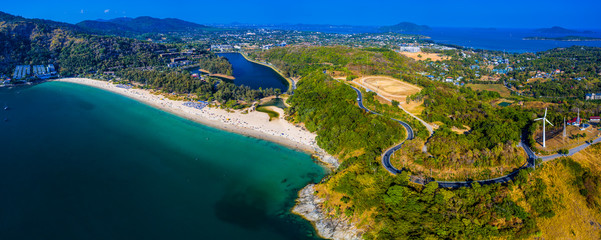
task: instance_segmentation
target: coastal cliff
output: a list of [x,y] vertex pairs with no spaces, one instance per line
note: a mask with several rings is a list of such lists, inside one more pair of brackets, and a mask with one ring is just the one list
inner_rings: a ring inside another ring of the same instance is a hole
[[353,224],[344,219],[331,218],[322,210],[322,204],[325,200],[314,195],[314,184],[310,184],[299,191],[299,197],[295,206],[292,210],[292,212],[301,216],[311,222],[314,226],[319,236],[323,238],[338,240],[348,240],[361,239],[362,232],[356,228]]

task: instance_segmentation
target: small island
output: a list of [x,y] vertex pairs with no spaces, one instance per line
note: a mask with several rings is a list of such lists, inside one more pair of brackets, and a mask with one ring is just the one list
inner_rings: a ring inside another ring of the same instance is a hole
[[601,38],[586,37],[580,36],[566,36],[562,37],[526,37],[522,39],[525,40],[543,40],[562,41],[601,41]]

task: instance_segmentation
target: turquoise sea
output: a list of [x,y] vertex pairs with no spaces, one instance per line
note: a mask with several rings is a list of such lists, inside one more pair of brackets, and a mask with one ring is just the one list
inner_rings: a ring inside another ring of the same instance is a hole
[[153,108],[119,95],[85,86],[59,82],[48,82],[39,85],[0,90],[0,192],[0,239],[309,239],[316,238],[312,226],[306,221],[290,213],[298,190],[309,183],[319,181],[327,171],[311,159],[309,155],[272,143],[207,127]]

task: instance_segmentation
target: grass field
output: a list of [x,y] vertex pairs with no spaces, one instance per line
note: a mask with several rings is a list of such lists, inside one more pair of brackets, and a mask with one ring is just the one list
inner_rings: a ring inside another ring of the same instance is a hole
[[498,92],[501,96],[502,97],[508,97],[511,95],[511,91],[501,84],[467,84],[466,87],[470,87],[474,90],[484,90]]
[[[590,127],[585,130],[581,131],[579,127],[573,126],[567,126],[567,135],[564,139],[563,134],[563,127],[551,127],[547,124],[546,131],[546,149],[542,149],[542,127],[536,131],[535,140],[536,138],[536,147],[545,151],[553,153],[561,149],[570,149],[584,143],[587,141],[595,139],[600,136],[601,132],[595,127]],[[570,138],[578,134],[586,134],[586,137],[574,139]]]
[[269,115],[270,119],[270,121],[274,120],[279,118],[279,113],[275,111],[272,109],[270,108],[274,108],[271,106],[260,106],[256,108],[256,111],[263,112]]
[[[592,206],[588,204],[580,189],[574,183],[578,180],[571,169],[560,162],[562,160],[554,160],[553,162],[545,163],[541,169],[537,169],[536,175],[542,179],[548,187],[545,191],[546,195],[551,196],[554,203],[554,208],[555,216],[547,219],[538,219],[537,224],[541,231],[541,235],[542,239],[601,239],[601,212],[598,206]],[[601,157],[601,145],[597,144],[574,155],[572,159],[591,171],[593,175],[600,177],[601,162],[599,160]],[[597,185],[597,193],[601,192],[601,185]],[[595,197],[599,201],[599,195]]]

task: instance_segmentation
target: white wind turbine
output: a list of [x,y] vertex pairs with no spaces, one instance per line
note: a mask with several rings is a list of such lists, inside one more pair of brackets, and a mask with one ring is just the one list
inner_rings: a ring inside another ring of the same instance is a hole
[[545,113],[543,118],[540,118],[533,120],[536,121],[542,120],[543,122],[543,148],[546,148],[546,138],[545,134],[546,122],[547,122],[553,126],[553,124],[546,118],[547,114],[547,108],[545,108]]

